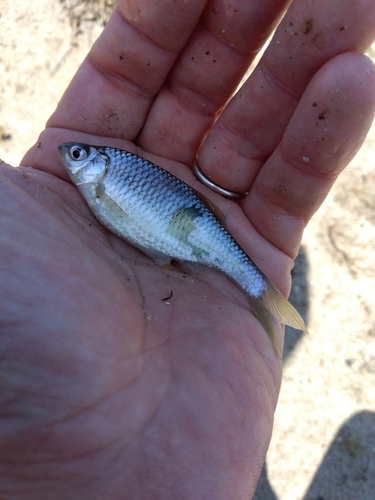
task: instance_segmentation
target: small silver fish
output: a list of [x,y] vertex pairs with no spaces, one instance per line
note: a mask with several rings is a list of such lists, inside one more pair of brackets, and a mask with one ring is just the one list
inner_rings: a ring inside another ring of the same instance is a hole
[[181,262],[201,264],[220,271],[229,277],[246,292],[252,310],[268,334],[276,353],[280,355],[272,321],[278,320],[295,328],[306,331],[305,323],[299,314],[270,281],[258,268],[227,231],[214,213],[212,204],[195,190],[160,167],[136,155],[122,150],[109,147],[99,147],[70,142],[58,146],[60,158],[72,181],[77,187],[98,220],[111,231],[126,240],[159,263],[165,265],[173,259]]

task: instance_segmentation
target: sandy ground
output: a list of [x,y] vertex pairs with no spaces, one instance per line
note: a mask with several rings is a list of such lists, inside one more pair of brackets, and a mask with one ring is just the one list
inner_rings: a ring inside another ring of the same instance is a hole
[[[375,130],[373,126],[361,150],[342,176],[307,230],[294,272],[292,300],[306,318],[310,335],[306,337],[289,331],[285,352],[285,370],[279,404],[275,416],[275,430],[255,499],[263,500],[373,500],[375,496],[375,311],[373,306],[375,294],[374,250],[375,246]],[[0,0],[0,157],[16,166],[26,150],[33,144],[85,54],[102,29],[109,0],[98,0],[88,8],[87,1],[49,0]],[[375,60],[374,45],[368,54]]]

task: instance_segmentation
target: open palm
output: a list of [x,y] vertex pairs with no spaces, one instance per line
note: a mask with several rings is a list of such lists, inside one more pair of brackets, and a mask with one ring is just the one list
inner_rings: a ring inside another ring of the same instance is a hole
[[[107,27],[78,72],[34,148],[28,152],[19,170],[1,166],[0,297],[1,358],[0,498],[88,498],[138,499],[174,498],[248,498],[253,494],[268,445],[281,377],[281,364],[263,330],[249,310],[244,295],[224,277],[209,269],[160,268],[135,249],[104,229],[93,217],[75,188],[70,184],[57,156],[57,145],[68,140],[121,147],[154,161],[211,197],[225,214],[228,228],[261,269],[287,294],[289,274],[305,224],[325,197],[334,180],[358,148],[370,124],[374,107],[374,70],[370,61],[358,53],[371,42],[368,10],[375,8],[370,1],[342,2],[333,27],[355,26],[317,50],[312,34],[334,32],[328,5],[310,7],[314,25],[306,24],[306,6],[302,1],[291,8],[264,58],[246,85],[218,116],[279,14],[273,4],[259,11],[256,3],[233,2],[230,8],[219,0],[205,6],[205,2],[120,2]],[[201,169],[224,188],[249,193],[240,207],[199,187],[189,168],[197,154]]]

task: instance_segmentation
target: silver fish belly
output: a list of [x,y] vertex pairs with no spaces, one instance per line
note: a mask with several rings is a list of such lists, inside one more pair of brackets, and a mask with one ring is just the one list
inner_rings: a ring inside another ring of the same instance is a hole
[[109,147],[99,147],[70,142],[58,146],[60,158],[71,179],[79,190],[97,219],[111,231],[131,243],[160,264],[167,264],[173,259],[181,262],[196,263],[218,270],[232,279],[246,292],[251,308],[269,336],[276,352],[280,355],[274,330],[273,321],[278,320],[295,328],[306,331],[305,323],[298,313],[263,273],[258,268],[230,235],[212,211],[208,201],[192,188],[160,167],[138,156],[122,150]]

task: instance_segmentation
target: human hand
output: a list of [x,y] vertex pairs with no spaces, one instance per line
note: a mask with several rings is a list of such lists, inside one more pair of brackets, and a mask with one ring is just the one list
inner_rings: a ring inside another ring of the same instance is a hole
[[102,228],[91,215],[74,187],[63,181],[68,179],[56,155],[57,145],[70,140],[121,147],[148,158],[198,187],[188,168],[197,154],[201,170],[227,189],[250,192],[241,206],[213,196],[226,215],[228,228],[262,270],[284,291],[288,291],[290,269],[305,225],[363,139],[372,118],[374,73],[370,61],[358,54],[339,53],[363,50],[370,42],[374,27],[371,23],[372,2],[333,2],[309,7],[303,2],[294,4],[264,58],[244,89],[227,107],[200,148],[201,141],[229,97],[284,4],[246,6],[241,2],[225,11],[222,2],[211,2],[200,17],[204,2],[183,3],[120,2],[106,30],[78,72],[37,144],[21,162],[35,169],[2,170],[1,265],[2,401],[0,492],[20,498],[249,498],[254,491],[269,441],[282,370],[267,337],[248,310],[242,293],[212,270],[197,270],[193,275],[158,268],[136,250]]

